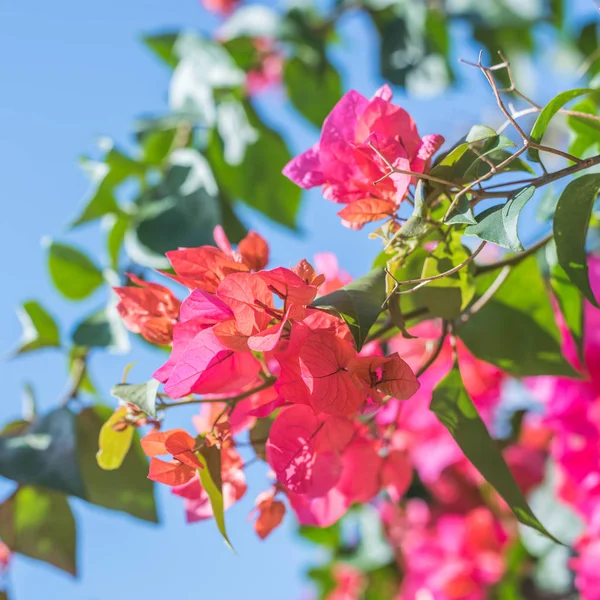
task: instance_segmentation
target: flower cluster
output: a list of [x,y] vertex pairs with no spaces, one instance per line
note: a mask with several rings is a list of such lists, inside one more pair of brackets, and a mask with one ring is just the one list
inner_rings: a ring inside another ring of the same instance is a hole
[[[191,290],[180,306],[165,287],[131,279],[141,287],[118,288],[121,312],[130,330],[156,337],[149,323],[161,322],[161,343],[172,342],[171,356],[154,374],[170,398],[180,399],[196,393],[206,399],[208,410],[198,422],[199,439],[179,430],[149,433],[142,442],[146,454],[152,457],[149,478],[174,487],[174,493],[185,498],[188,520],[193,521],[211,516],[210,504],[196,473],[202,467],[195,454],[204,444],[220,445],[224,502],[227,507],[241,497],[246,489],[241,460],[235,449],[234,436],[252,427],[258,418],[270,418],[277,411],[265,443],[266,458],[276,477],[276,491],[284,491],[301,522],[322,525],[334,522],[355,502],[367,502],[383,488],[399,499],[410,485],[412,471],[406,453],[379,439],[360,418],[386,403],[403,401],[413,396],[420,386],[412,370],[396,351],[385,357],[375,344],[358,353],[348,326],[340,317],[310,306],[322,287],[329,292],[342,285],[348,277],[337,269],[330,256],[319,257],[330,279],[303,260],[294,267],[267,269],[269,249],[262,237],[252,231],[234,250],[220,227],[214,231],[217,246],[176,250],[167,254],[175,273],[164,274]],[[282,504],[272,495],[257,502],[257,530],[262,537],[282,519]],[[172,456],[168,463],[156,457],[162,453]],[[357,480],[356,472],[367,474]]]
[[415,182],[413,173],[422,173],[427,170],[431,158],[444,142],[443,137],[437,134],[420,137],[413,119],[405,110],[391,102],[392,92],[388,85],[383,85],[370,101],[356,91],[347,92],[336,105],[324,122],[319,142],[314,146],[291,161],[284,169],[284,174],[303,189],[322,186],[324,197],[331,201],[347,205],[339,212],[345,226],[355,229],[361,228],[364,224],[393,216],[406,196],[410,184]]

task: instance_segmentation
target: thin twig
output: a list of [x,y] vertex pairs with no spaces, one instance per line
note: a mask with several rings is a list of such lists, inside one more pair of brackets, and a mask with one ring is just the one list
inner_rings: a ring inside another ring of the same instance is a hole
[[447,271],[430,277],[418,279],[402,281],[396,280],[390,272],[386,270],[389,275],[396,281],[397,285],[408,285],[419,284],[409,290],[396,292],[399,294],[403,294],[412,292],[421,287],[435,280],[441,279],[454,274],[459,271],[473,261],[482,250],[487,243],[486,241],[483,241],[469,257],[458,265]]
[[511,256],[507,258],[494,263],[483,265],[476,267],[476,275],[478,275],[493,271],[506,266],[513,266],[519,263],[527,257],[536,252],[547,244],[553,237],[553,233],[549,233],[539,241],[523,252]]
[[447,336],[448,330],[448,324],[445,320],[442,327],[442,331],[432,352],[428,358],[418,370],[415,374],[417,378],[420,378],[433,364],[439,356],[442,350]]
[[458,318],[458,322],[461,326],[468,321],[471,317],[482,309],[492,298],[507,278],[512,268],[510,265],[505,265],[494,281],[482,296],[468,309]]
[[260,392],[273,386],[276,380],[276,377],[270,377],[264,381],[261,385],[231,397],[220,398],[216,399],[210,399],[196,398],[179,402],[167,403],[162,403],[157,406],[157,410],[163,410],[169,408],[180,406],[184,406],[196,404],[213,403],[223,402],[227,404],[233,405],[242,400],[256,393]]
[[413,177],[436,182],[449,187],[460,188],[460,187],[457,183],[448,181],[425,173],[421,173],[408,170],[399,169],[393,166],[385,156],[369,141],[368,145],[386,165],[390,170],[389,172],[379,179],[373,182],[375,186],[395,173],[409,175]]

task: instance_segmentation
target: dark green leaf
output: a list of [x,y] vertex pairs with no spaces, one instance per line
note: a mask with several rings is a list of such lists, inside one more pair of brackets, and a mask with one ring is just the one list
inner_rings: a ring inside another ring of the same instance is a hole
[[262,123],[249,105],[244,105],[249,124],[258,134],[257,140],[247,146],[241,162],[235,165],[230,164],[225,161],[223,140],[214,132],[209,142],[208,156],[219,184],[231,198],[238,199],[260,212],[272,220],[293,229],[296,227],[296,218],[300,203],[301,189],[282,175],[281,171],[291,159],[290,152],[280,135]]
[[149,381],[141,384],[118,384],[112,387],[111,394],[122,401],[133,405],[152,417],[156,418],[156,398],[159,382],[154,379],[150,379]]
[[341,289],[316,299],[311,306],[324,309],[331,309],[341,316],[348,325],[356,342],[357,350],[360,351],[368,335],[369,331],[382,311],[382,307],[386,299],[385,274],[384,269],[373,269],[370,273],[352,282]]
[[77,347],[79,346],[73,346],[69,352],[69,373],[73,379],[80,378],[80,384],[78,389],[86,392],[90,394],[96,394],[96,390],[94,385],[90,378],[87,361],[85,364],[83,376],[80,377],[79,371],[81,368],[81,361],[84,360],[88,352],[87,348]]
[[65,408],[59,408],[35,420],[28,429],[18,434],[0,437],[0,475],[16,481],[21,484],[41,486],[79,497],[85,497],[85,489],[77,461],[76,448],[75,417],[72,412]]
[[325,119],[342,95],[342,85],[340,76],[336,69],[328,62],[324,55],[319,60],[310,63],[297,56],[286,61],[283,75],[289,98],[294,107],[309,121],[320,129]]
[[106,308],[96,312],[86,318],[77,325],[72,334],[72,339],[75,345],[90,348],[108,348],[118,353],[126,351],[129,347],[127,332],[118,314],[112,305]]
[[54,285],[61,294],[71,300],[81,300],[93,293],[104,282],[101,270],[82,252],[72,247],[56,242],[51,242],[48,248],[48,267]]
[[466,226],[465,235],[472,235],[519,253],[524,250],[518,235],[518,223],[520,212],[532,197],[535,191],[535,187],[531,185],[518,191],[503,205],[491,207],[476,217],[478,224]]
[[[555,322],[554,313],[547,290],[538,268],[536,260],[532,255],[513,268],[503,284],[493,297],[462,326],[458,329],[458,333],[469,349],[477,358],[496,365],[505,371],[518,377],[545,375],[578,376],[563,356],[560,335]],[[498,275],[498,271],[476,277],[478,295],[483,294]]]
[[398,233],[399,237],[408,239],[421,237],[428,229],[427,220],[427,207],[423,198],[424,183],[422,179],[417,182],[414,197],[414,205],[412,213],[408,220],[403,224]]
[[543,535],[556,541],[534,515],[504,460],[496,442],[492,439],[464,386],[458,366],[455,364],[452,370],[434,389],[430,407],[443,425],[445,425],[465,455],[478,470],[484,478],[500,495],[504,499],[520,522],[535,529]]
[[266,462],[266,442],[268,439],[272,423],[272,419],[266,418],[258,418],[255,424],[250,431],[249,435],[250,441],[257,457]]
[[57,324],[51,315],[36,301],[31,300],[23,303],[17,313],[20,322],[22,327],[22,336],[18,346],[14,351],[14,354],[20,354],[43,348],[60,346],[60,336]]
[[564,190],[559,199],[556,209],[554,221],[554,232],[558,262],[569,278],[578,288],[587,300],[597,307],[599,306],[590,285],[585,245],[587,233],[594,203],[600,190],[600,174],[586,174],[570,182]]
[[[565,91],[560,93],[551,100],[543,109],[539,114],[535,122],[531,131],[530,137],[532,141],[539,144],[543,137],[549,124],[554,116],[569,102],[580,96],[593,92],[594,90],[587,88],[579,88]],[[539,150],[533,148],[528,148],[528,157],[533,161],[540,162]]]
[[224,505],[222,491],[221,456],[221,450],[214,445],[209,447],[204,447],[198,455],[199,459],[205,468],[198,470],[202,486],[209,497],[214,516],[217,526],[227,545],[233,550],[233,547],[227,535],[224,514]]
[[154,484],[147,478],[148,463],[139,443],[139,435],[136,431],[133,437],[132,446],[119,469],[112,471],[102,470],[98,465],[96,459],[100,431],[103,424],[109,419],[113,412],[111,408],[100,405],[84,409],[77,417],[77,454],[86,492],[84,498],[89,502],[111,510],[121,511],[139,519],[154,523],[158,522],[154,497]]
[[62,494],[33,487],[20,487],[6,500],[0,506],[0,536],[10,549],[25,556],[48,563],[73,575],[77,575],[76,554],[76,524],[70,507],[66,497]]
[[221,220],[221,208],[218,197],[219,191],[209,166],[203,156],[193,149],[180,149],[170,155],[171,167],[160,185],[138,199],[139,210],[134,237],[128,239],[127,249],[132,258],[138,262],[147,266],[154,266],[153,260],[143,258],[147,256],[164,261],[164,254],[179,247],[194,247],[213,243],[213,229]]
[[95,185],[90,197],[86,202],[78,217],[72,222],[71,227],[76,227],[85,223],[93,221],[107,214],[117,214],[121,212],[114,195],[113,185],[105,178]]

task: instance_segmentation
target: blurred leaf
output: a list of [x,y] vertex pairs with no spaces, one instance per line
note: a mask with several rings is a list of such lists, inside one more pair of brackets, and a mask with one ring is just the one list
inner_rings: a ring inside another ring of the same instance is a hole
[[272,419],[266,418],[258,418],[250,431],[249,436],[251,444],[257,457],[266,462],[266,442],[268,439],[272,423]]
[[318,590],[318,600],[326,600],[337,587],[337,583],[333,575],[333,565],[324,565],[324,566],[312,568],[307,571],[306,575],[316,586]]
[[219,191],[206,159],[194,149],[180,149],[171,154],[170,159],[171,166],[162,183],[138,199],[139,210],[133,235],[128,240],[127,250],[131,257],[137,262],[145,266],[154,266],[148,255],[164,261],[164,254],[179,247],[194,247],[213,243],[212,234],[214,227],[221,222],[221,207],[218,196]]
[[249,125],[258,133],[258,140],[247,147],[241,164],[233,166],[224,161],[224,142],[213,132],[209,141],[208,156],[219,184],[230,197],[241,200],[274,221],[292,229],[296,228],[296,218],[300,203],[301,189],[281,174],[282,169],[291,159],[290,153],[280,135],[263,124],[248,104],[244,106]]
[[105,348],[116,353],[125,353],[129,348],[129,344],[126,330],[113,304],[105,308],[93,313],[82,321],[78,323],[72,334],[72,339],[75,345],[90,348]]
[[120,253],[130,222],[130,216],[120,215],[115,217],[107,236],[107,248],[110,261],[110,265],[113,270],[118,270]]
[[[560,93],[551,100],[543,109],[539,114],[532,128],[530,135],[531,140],[536,143],[540,143],[552,119],[566,104],[579,96],[593,92],[594,90],[587,88],[582,88],[564,91]],[[539,150],[533,148],[528,148],[528,155],[529,159],[536,162],[540,162]]]
[[247,235],[248,231],[245,225],[243,224],[234,211],[230,199],[225,194],[221,193],[220,196],[220,201],[222,216],[222,225],[228,238],[232,244],[237,244]]
[[[77,374],[81,364],[81,360],[84,360],[87,354],[88,350],[85,348],[74,346],[69,350],[69,373],[72,378],[79,375]],[[96,390],[94,385],[89,376],[87,362],[83,370],[85,370],[78,389],[91,394],[96,394]]]
[[[181,132],[179,128],[170,128],[166,129],[159,129],[147,131],[142,135],[141,142],[144,154],[144,158],[147,163],[158,167],[162,166],[166,161],[173,150],[177,148],[177,142]],[[183,143],[178,147],[184,147],[188,144]],[[188,132],[187,138],[190,137]]]
[[97,462],[100,467],[105,470],[114,470],[120,468],[124,460],[130,449],[134,433],[134,429],[130,424],[115,431],[114,426],[123,422],[124,418],[128,412],[127,407],[123,406],[117,409],[102,426],[98,440],[99,449],[96,455]]
[[79,469],[76,452],[75,415],[66,408],[58,408],[47,414],[38,418],[24,431],[18,434],[0,437],[0,475],[24,485],[32,485],[41,486],[75,496],[85,497],[85,490]]
[[142,40],[149,49],[153,51],[155,55],[165,62],[169,66],[173,68],[178,64],[178,58],[174,51],[175,43],[179,35],[179,32],[174,32],[168,33],[142,36]]
[[52,241],[48,248],[48,267],[54,285],[61,294],[71,300],[82,300],[94,292],[104,281],[101,270],[82,252],[70,246]]
[[535,186],[531,185],[521,189],[511,196],[505,204],[491,207],[476,217],[478,224],[466,226],[465,235],[472,235],[519,253],[524,250],[518,235],[518,222],[520,213],[535,192]]
[[134,431],[131,447],[119,469],[112,471],[105,471],[98,466],[96,456],[100,432],[103,425],[113,414],[113,409],[98,405],[86,408],[77,416],[77,453],[86,491],[85,499],[89,502],[111,510],[124,512],[136,518],[154,523],[158,522],[154,497],[154,484],[147,478],[148,463],[139,443],[139,434]]
[[354,338],[358,352],[362,348],[372,326],[382,311],[386,297],[385,280],[386,275],[384,269],[373,269],[370,273],[353,281],[339,290],[316,299],[310,306],[327,310],[332,310],[341,316],[347,324]]
[[222,492],[221,461],[221,450],[214,445],[209,447],[204,447],[197,455],[204,468],[198,470],[199,475],[202,486],[209,497],[214,517],[219,530],[229,548],[233,550],[233,547],[229,539],[227,534],[224,516],[224,504]]
[[491,437],[466,390],[457,363],[452,370],[434,389],[430,408],[446,427],[465,455],[483,476],[486,482],[490,484],[508,504],[516,518],[522,523],[535,529],[544,536],[558,542],[541,524],[531,510],[523,494],[508,468],[496,443]]
[[556,209],[553,227],[558,261],[568,277],[577,287],[588,301],[598,308],[599,306],[590,284],[585,243],[590,219],[595,201],[600,191],[600,174],[587,174],[573,180],[567,185],[560,197]]
[[34,420],[36,416],[37,410],[37,405],[35,393],[34,389],[30,383],[26,383],[23,388],[22,399],[22,415],[25,422],[30,422]]
[[291,103],[307,120],[320,129],[325,119],[342,95],[342,85],[340,76],[336,69],[328,62],[325,56],[320,57],[320,60],[313,63],[308,62],[297,56],[286,60],[283,77]]
[[62,494],[33,487],[20,487],[0,505],[0,536],[10,549],[25,556],[48,563],[74,576],[77,574],[76,555],[76,524],[70,507],[66,497]]
[[373,570],[367,574],[367,583],[364,595],[364,600],[386,600],[394,597],[401,584],[400,578],[401,578],[397,565],[393,562]]
[[281,17],[272,7],[258,4],[240,6],[219,28],[219,35],[220,39],[229,40],[242,37],[251,38],[267,38],[278,39]]
[[156,398],[159,385],[159,381],[152,379],[142,384],[128,384],[124,383],[115,385],[111,389],[111,394],[122,401],[127,403],[132,404],[150,416],[156,419]]
[[22,335],[18,346],[14,351],[15,355],[49,347],[60,347],[60,336],[57,324],[51,315],[36,301],[31,300],[25,302],[18,310],[17,315],[22,327]]
[[[554,312],[543,280],[540,274],[535,257],[531,256],[513,268],[503,284],[490,301],[474,314],[456,331],[468,348],[477,358],[493,364],[510,374],[519,377],[541,375],[556,375],[577,377],[577,373],[565,359],[561,347],[561,338],[555,322]],[[483,294],[496,278],[499,270],[476,277],[478,295]]]
[[554,192],[553,188],[549,187],[545,192],[540,201],[537,209],[536,218],[543,223],[553,219],[558,200],[558,196]]
[[342,542],[340,521],[339,521],[327,527],[322,527],[302,525],[299,528],[299,535],[309,541],[334,551],[338,549]]
[[90,222],[108,214],[117,214],[121,212],[114,195],[113,187],[109,181],[104,179],[95,185],[90,197],[86,202],[78,217],[72,222],[71,227],[76,227],[85,223]]

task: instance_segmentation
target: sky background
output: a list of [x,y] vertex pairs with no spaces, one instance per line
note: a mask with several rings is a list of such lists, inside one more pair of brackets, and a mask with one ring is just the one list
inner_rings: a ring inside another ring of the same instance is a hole
[[[66,336],[76,321],[104,303],[98,295],[80,303],[69,303],[52,290],[40,241],[46,235],[81,246],[104,261],[102,235],[96,224],[68,234],[66,224],[77,214],[89,184],[77,165],[79,155],[94,154],[97,137],[109,136],[128,148],[135,116],[166,113],[169,72],[138,41],[142,33],[188,28],[210,31],[219,21],[204,11],[196,0],[105,0],[99,4],[62,0],[52,3],[23,0],[0,0],[0,172],[2,176],[0,234],[2,289],[0,296],[0,353],[8,352],[21,335],[14,309],[25,299],[38,298],[57,317]],[[257,492],[266,487],[265,468],[258,464],[249,467],[249,494],[227,513],[228,530],[239,555],[235,556],[224,546],[213,522],[185,525],[182,500],[172,497],[164,486],[158,490],[161,526],[146,525],[126,516],[72,500],[78,526],[79,580],[25,558],[16,558],[11,569],[10,587],[17,600],[36,600],[41,597],[65,600],[103,600],[214,597],[283,600],[307,597],[303,569],[318,558],[317,549],[297,539],[292,517],[265,542],[259,542],[247,518]],[[334,207],[316,193],[305,194],[300,216],[301,234],[295,237],[245,209],[241,216],[271,242],[272,264],[287,266],[321,251],[335,251],[343,267],[356,277],[366,270],[379,249],[376,241],[341,227]],[[476,123],[499,125],[502,121],[478,71],[461,66],[459,87],[434,99],[410,98],[397,92],[394,98],[412,114],[421,133],[441,133],[454,142]],[[67,379],[67,362],[60,352],[46,351],[0,364],[3,392],[0,407],[0,423],[19,416],[22,385],[27,380],[33,383],[41,410],[51,408],[63,392]],[[364,19],[350,13],[341,21],[341,41],[330,57],[342,73],[346,90],[353,87],[369,97],[382,82],[377,75],[375,31]],[[579,65],[553,53],[547,32],[540,33],[548,49],[531,64],[519,65],[520,84],[541,103],[576,81],[568,75]],[[134,343],[131,356],[98,355],[91,361],[91,373],[106,402],[111,402],[107,390],[120,379],[125,364],[138,360],[129,378],[133,381],[145,381],[163,358]],[[289,107],[281,90],[265,95],[259,105],[271,124],[283,132],[296,153],[315,143],[318,133]],[[465,32],[459,27],[452,33],[460,42],[457,56],[475,59],[478,49],[465,44]],[[592,0],[571,0],[577,16],[590,18],[595,10]],[[190,428],[191,409],[168,423]],[[526,242],[536,238],[541,225],[531,225],[523,236]],[[0,492],[8,494],[14,485],[0,481]]]

